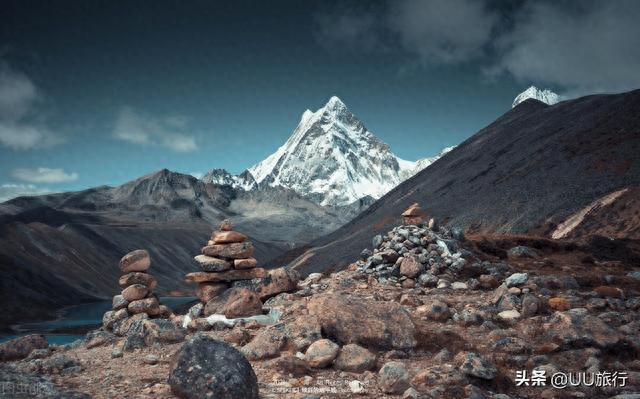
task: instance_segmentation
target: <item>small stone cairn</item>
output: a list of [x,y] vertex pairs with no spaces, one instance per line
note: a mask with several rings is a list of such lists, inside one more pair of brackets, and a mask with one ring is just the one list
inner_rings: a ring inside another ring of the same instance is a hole
[[257,268],[257,260],[252,257],[254,250],[252,242],[247,240],[247,235],[234,231],[230,220],[224,220],[220,225],[218,230],[214,231],[206,246],[202,248],[202,253],[194,258],[203,271],[186,274],[186,282],[199,283],[195,293],[204,306],[204,315],[223,314],[229,318],[247,317],[262,314],[262,303],[259,294],[249,289],[236,286],[243,281],[263,278],[268,275],[264,268]]
[[414,203],[406,210],[402,213],[403,225],[419,225],[423,223],[425,216],[426,218],[426,213],[422,209],[418,203]]
[[405,288],[424,287],[448,287],[451,281],[455,281],[455,277],[465,266],[470,253],[462,248],[461,243],[464,239],[462,232],[438,227],[434,218],[425,223],[426,215],[418,203],[414,203],[401,214],[404,225],[396,227],[384,235],[378,235],[373,238],[372,243],[373,251],[367,248],[362,251],[361,258],[356,264],[356,270],[376,277],[380,282],[401,285]]
[[147,272],[151,265],[151,261],[149,253],[145,250],[139,249],[131,252],[127,254],[121,259],[119,264],[122,275],[119,280],[119,286],[123,289],[120,295],[114,295],[112,303],[112,311],[106,312],[103,321],[104,327],[108,330],[113,330],[125,320],[135,315],[144,315],[144,318],[168,318],[172,315],[172,311],[167,306],[160,304],[158,297],[153,292],[157,285],[156,279]]

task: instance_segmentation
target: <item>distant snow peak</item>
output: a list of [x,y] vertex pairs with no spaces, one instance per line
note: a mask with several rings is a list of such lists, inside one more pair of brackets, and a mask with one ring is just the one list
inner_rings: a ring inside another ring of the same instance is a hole
[[354,116],[340,98],[333,95],[326,104],[315,112],[305,111],[298,125],[284,145],[266,159],[249,169],[258,184],[290,188],[306,196],[323,205],[346,205],[368,195],[375,198],[379,198],[402,181],[406,170],[414,169],[415,163],[400,159],[391,152],[388,145],[371,133],[358,118]]
[[412,175],[416,174],[432,164],[446,154],[455,148],[457,146],[449,146],[451,147],[446,147],[442,149],[439,153],[433,156],[424,158],[419,160],[415,162],[415,166],[411,174]]
[[334,206],[345,206],[356,203],[364,206],[381,197],[406,179],[429,165],[454,147],[445,148],[440,154],[414,162],[401,159],[391,152],[389,146],[369,131],[359,119],[353,115],[341,99],[333,95],[325,105],[314,112],[309,110],[304,111],[297,126],[284,144],[268,157],[236,177],[223,169],[213,169],[202,178],[204,182],[247,190],[271,187],[281,187],[292,190],[321,205]]
[[548,89],[541,90],[534,86],[531,86],[518,95],[513,101],[512,108],[516,106],[522,102],[528,99],[535,99],[544,103],[551,105],[558,103],[560,100],[559,96],[555,93]]
[[245,171],[239,175],[233,175],[224,169],[212,169],[201,178],[202,182],[220,185],[228,185],[237,188],[248,190],[255,189],[256,183],[252,175],[247,171]]

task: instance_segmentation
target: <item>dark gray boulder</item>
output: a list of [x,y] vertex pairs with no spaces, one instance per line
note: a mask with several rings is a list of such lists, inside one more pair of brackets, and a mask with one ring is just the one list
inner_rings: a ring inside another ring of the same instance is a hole
[[223,342],[204,335],[198,334],[184,344],[182,348],[178,351],[171,367],[168,382],[173,393],[180,398],[195,399],[210,397],[218,399],[259,399],[259,391],[257,378],[250,364],[240,352],[231,346]]

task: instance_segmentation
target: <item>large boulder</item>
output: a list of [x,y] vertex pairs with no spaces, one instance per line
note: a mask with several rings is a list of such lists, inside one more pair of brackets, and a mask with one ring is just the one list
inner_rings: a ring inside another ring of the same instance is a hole
[[206,303],[203,314],[207,317],[214,314],[222,314],[229,318],[247,317],[262,314],[262,302],[256,293],[248,289],[236,287],[225,291],[222,295],[213,298]]
[[171,366],[168,382],[173,393],[180,398],[193,399],[209,398],[224,399],[259,399],[259,393],[258,380],[250,364],[242,354],[230,345],[207,336],[198,334],[183,345],[176,355]]
[[335,361],[334,366],[336,369],[350,372],[361,373],[367,370],[371,370],[375,366],[376,360],[376,355],[371,352],[367,349],[355,344],[348,344],[343,346],[338,356]]
[[166,319],[143,320],[143,335],[147,345],[171,343],[181,342],[185,339],[186,331],[170,321]]
[[329,366],[337,356],[340,349],[340,347],[329,339],[320,339],[309,346],[306,352],[305,359],[310,366],[316,368],[323,368]]
[[471,352],[465,353],[461,352],[456,356],[456,360],[460,365],[460,371],[465,374],[471,376],[487,380],[491,380],[495,378],[497,374],[497,368],[489,361],[483,357],[475,353]]
[[409,374],[404,364],[396,361],[391,361],[383,365],[378,374],[380,387],[383,392],[391,394],[400,394],[410,387],[409,378]]
[[286,268],[278,268],[267,271],[269,272],[265,277],[248,281],[238,281],[233,285],[244,287],[255,291],[263,301],[274,296],[284,292],[290,292],[296,290],[299,279],[298,273],[294,270]]
[[327,294],[313,297],[308,305],[309,313],[317,318],[326,336],[341,344],[356,343],[368,347],[373,347],[383,349],[407,349],[415,347],[417,343],[415,336],[416,329],[408,313],[397,302],[381,302],[350,295],[340,294]]
[[610,348],[618,344],[621,338],[621,334],[608,325],[601,319],[595,316],[587,315],[586,309],[578,308],[563,312],[555,312],[550,321],[544,325],[544,329],[552,340],[566,347],[576,347],[595,346],[601,348]]
[[242,353],[248,360],[258,360],[270,358],[277,356],[287,343],[285,332],[285,328],[283,324],[276,324],[278,325],[269,326],[260,330],[253,340],[241,348]]
[[22,359],[26,357],[34,350],[48,348],[48,343],[43,334],[32,334],[9,340],[0,344],[0,361],[10,361]]
[[229,285],[225,283],[199,283],[196,291],[196,295],[200,300],[201,302],[206,303],[211,300],[217,297],[229,288]]

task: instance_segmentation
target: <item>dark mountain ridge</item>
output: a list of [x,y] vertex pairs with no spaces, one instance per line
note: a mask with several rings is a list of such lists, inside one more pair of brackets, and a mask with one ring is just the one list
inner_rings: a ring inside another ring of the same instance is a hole
[[371,237],[399,224],[399,214],[413,202],[419,202],[428,213],[448,225],[462,228],[469,231],[515,233],[533,232],[547,235],[570,215],[601,197],[621,188],[640,186],[640,90],[620,94],[587,96],[549,106],[533,99],[523,102],[471,137],[429,167],[397,186],[353,220],[334,232],[313,242],[310,249],[290,264],[305,273],[343,267],[355,260],[362,249],[370,246]]
[[184,275],[198,268],[193,258],[206,243],[214,227],[223,219],[230,218],[239,230],[250,236],[256,248],[255,256],[262,265],[270,266],[269,261],[289,250],[308,243],[319,235],[337,229],[347,218],[343,212],[320,206],[284,188],[270,188],[249,193],[223,185],[208,184],[191,176],[172,172],[164,169],[116,187],[103,186],[81,191],[13,199],[0,205],[0,272],[4,276],[0,284],[0,303],[5,311],[0,319],[0,328],[14,321],[40,318],[52,309],[92,299],[107,298],[118,292],[117,282],[119,277],[118,260],[127,252],[141,247],[150,251],[152,259],[152,273],[158,280],[158,292],[162,295],[178,292],[187,292],[192,288],[183,282]]

